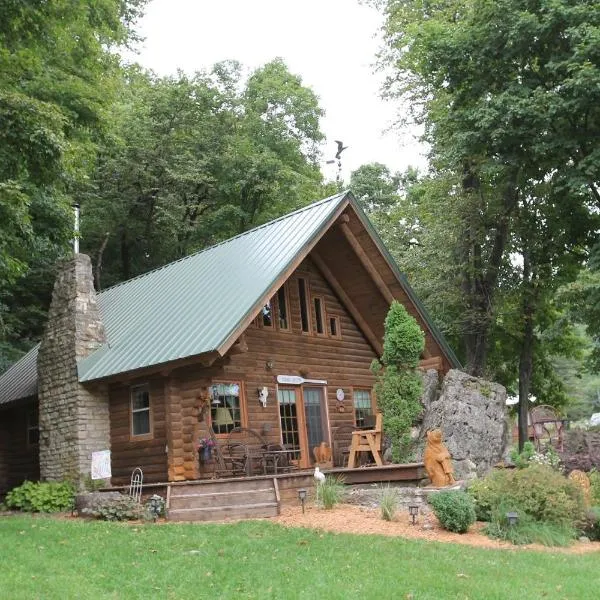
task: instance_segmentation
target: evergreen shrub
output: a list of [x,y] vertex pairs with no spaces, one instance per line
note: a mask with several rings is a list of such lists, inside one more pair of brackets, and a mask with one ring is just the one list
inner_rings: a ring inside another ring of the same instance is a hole
[[434,512],[440,523],[447,530],[458,533],[465,533],[471,525],[475,522],[476,518],[475,509],[472,497],[465,492],[458,490],[437,492],[429,497],[429,502],[433,508]]
[[424,334],[417,322],[400,303],[393,301],[385,321],[383,353],[381,360],[374,360],[370,368],[377,377],[375,391],[379,408],[383,415],[383,430],[392,445],[392,460],[397,463],[410,452],[410,429],[421,412],[422,377],[416,370],[424,345]]

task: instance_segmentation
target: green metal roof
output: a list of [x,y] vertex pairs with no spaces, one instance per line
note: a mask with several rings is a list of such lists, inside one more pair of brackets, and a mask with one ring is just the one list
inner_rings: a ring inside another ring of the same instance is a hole
[[317,239],[347,202],[348,193],[341,193],[308,206],[214,246],[108,289],[97,296],[103,319],[108,343],[78,364],[80,381],[88,381],[217,350],[236,332],[244,319],[263,305],[270,295],[271,288],[297,257]]
[[[83,382],[109,377],[117,374],[219,350],[240,334],[239,330],[245,320],[254,315],[275,291],[274,287],[283,274],[304,258],[349,202],[354,208],[452,364],[459,368],[460,363],[431,319],[351,193],[344,192],[315,203],[214,246],[98,293],[98,302],[109,342],[78,363],[79,380]],[[35,394],[37,389],[37,346],[0,377],[0,404]]]

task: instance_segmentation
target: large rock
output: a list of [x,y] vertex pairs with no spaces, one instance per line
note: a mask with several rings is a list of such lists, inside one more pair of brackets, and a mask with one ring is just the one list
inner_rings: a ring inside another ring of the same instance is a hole
[[431,399],[425,413],[421,429],[421,438],[425,437],[426,432],[432,429],[441,428],[443,432],[443,440],[452,457],[456,479],[469,479],[483,475],[502,459],[507,447],[509,431],[506,408],[506,391],[503,386],[474,377],[458,370],[450,370],[444,379],[439,397]]

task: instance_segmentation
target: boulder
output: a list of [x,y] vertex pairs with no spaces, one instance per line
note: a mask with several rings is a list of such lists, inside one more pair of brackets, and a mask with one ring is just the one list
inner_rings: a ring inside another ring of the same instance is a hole
[[120,492],[105,492],[95,491],[97,492],[92,492],[77,494],[75,498],[75,508],[80,515],[84,509],[93,509],[100,504],[108,500],[118,500],[124,497]]
[[425,438],[426,432],[438,428],[442,429],[444,442],[452,457],[456,479],[465,480],[484,475],[503,458],[509,442],[509,430],[506,407],[506,389],[501,385],[471,376],[459,370],[450,370],[444,379],[439,397],[433,397],[427,406],[421,428],[421,438]]

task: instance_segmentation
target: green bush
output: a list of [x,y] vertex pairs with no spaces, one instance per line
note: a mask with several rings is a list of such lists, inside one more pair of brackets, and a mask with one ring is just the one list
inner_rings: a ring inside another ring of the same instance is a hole
[[110,521],[117,521],[145,519],[149,520],[152,518],[147,513],[143,506],[128,496],[123,496],[120,498],[110,498],[98,501],[93,507],[83,509],[82,513],[89,516],[100,519]]
[[466,493],[459,490],[453,491],[443,491],[432,494],[429,498],[429,502],[433,508],[434,512],[440,523],[447,530],[458,533],[465,533],[471,525],[475,522],[476,518],[474,503],[472,498]]
[[513,448],[510,453],[511,460],[517,468],[525,468],[535,464],[539,464],[547,466],[557,471],[562,471],[562,465],[560,456],[552,446],[548,446],[541,451],[536,451],[534,444],[528,441],[524,443],[522,452],[520,454],[517,448]]
[[317,484],[317,496],[324,509],[331,509],[342,500],[345,489],[344,482],[342,477],[326,476],[325,481]]
[[592,506],[587,512],[585,520],[581,531],[583,535],[587,537],[592,541],[600,541],[600,506]]
[[382,489],[380,504],[381,514],[383,520],[392,521],[396,514],[398,506],[398,497],[396,491],[388,486],[383,488]]
[[572,542],[576,531],[568,525],[535,521],[525,513],[518,513],[518,522],[514,525],[509,525],[506,515],[508,506],[502,505],[493,510],[491,522],[485,527],[484,531],[489,537],[511,542],[516,545],[538,543],[547,546],[567,546]]
[[585,510],[581,488],[559,473],[544,465],[533,464],[525,469],[509,469],[494,471],[484,479],[473,483],[469,488],[468,492],[474,500],[478,519],[492,521],[492,511],[501,506],[506,507],[506,510],[524,513],[536,521],[556,524],[560,526],[576,527],[584,520]]
[[600,472],[594,469],[588,473],[590,479],[591,489],[591,501],[593,505],[600,506]]
[[35,482],[25,481],[22,485],[15,488],[8,492],[5,502],[9,508],[30,512],[44,512],[48,513],[64,511],[72,509],[74,501],[74,489],[71,483],[67,482]]

